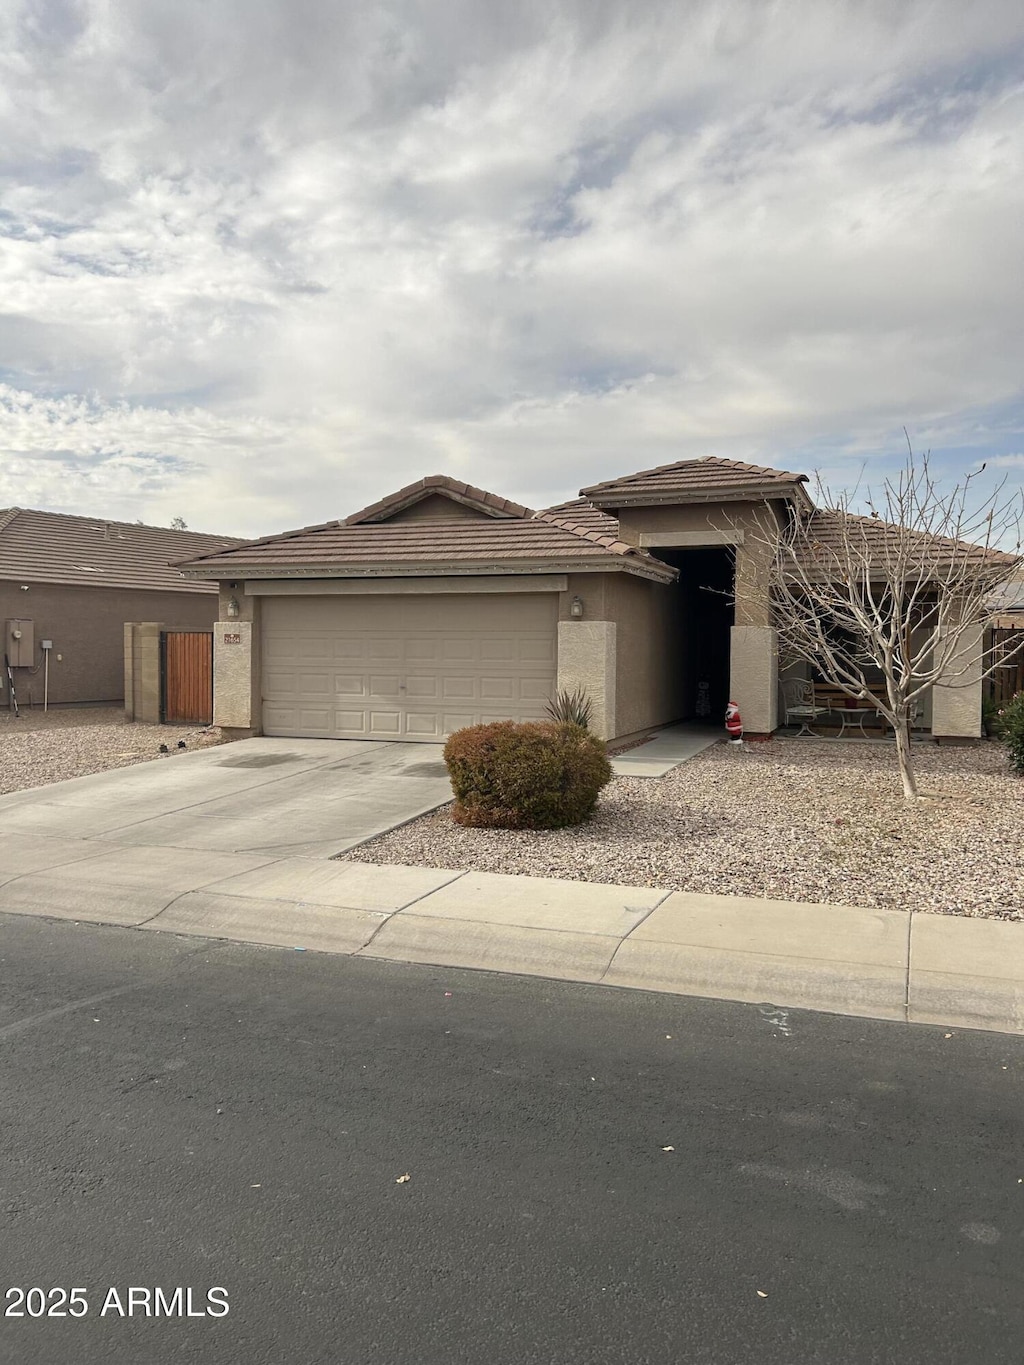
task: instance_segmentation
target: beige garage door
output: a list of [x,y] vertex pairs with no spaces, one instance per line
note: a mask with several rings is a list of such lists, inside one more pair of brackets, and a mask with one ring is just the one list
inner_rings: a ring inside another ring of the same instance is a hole
[[263,603],[263,729],[270,736],[436,741],[464,726],[499,719],[541,719],[556,682],[557,598],[555,594],[488,594],[459,595],[266,597]]

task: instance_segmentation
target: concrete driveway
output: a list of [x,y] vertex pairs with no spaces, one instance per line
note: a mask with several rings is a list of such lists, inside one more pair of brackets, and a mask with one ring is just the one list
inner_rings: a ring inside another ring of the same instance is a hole
[[0,797],[0,882],[37,847],[40,859],[46,855],[43,843],[58,839],[68,844],[68,853],[96,855],[111,845],[262,855],[262,859],[287,857],[328,858],[452,798],[440,746],[420,744],[257,738],[75,779]]
[[204,889],[279,865],[292,870],[342,868],[326,859],[443,803],[452,796],[439,745],[258,738],[0,796],[0,911],[139,925]]

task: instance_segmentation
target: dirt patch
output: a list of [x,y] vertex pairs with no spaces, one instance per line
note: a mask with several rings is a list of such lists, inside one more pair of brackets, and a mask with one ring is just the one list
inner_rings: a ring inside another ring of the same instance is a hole
[[225,743],[217,728],[142,725],[127,722],[120,707],[70,707],[43,711],[24,708],[17,719],[8,711],[0,712],[0,794],[23,790],[71,778],[168,757],[160,752],[161,743],[173,754],[180,752],[178,745],[183,742],[186,751]]

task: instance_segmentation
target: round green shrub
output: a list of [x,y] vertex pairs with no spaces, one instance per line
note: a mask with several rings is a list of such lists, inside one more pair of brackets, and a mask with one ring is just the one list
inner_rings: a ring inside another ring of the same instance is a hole
[[519,723],[508,721],[469,727],[450,735],[443,754],[456,800],[452,816],[458,824],[477,827],[547,829],[579,824],[593,812],[601,789],[612,776],[603,743],[578,725],[535,722]]
[[1018,774],[1024,776],[1024,692],[1020,692],[1000,710],[997,719],[997,735],[1006,746],[1011,768]]

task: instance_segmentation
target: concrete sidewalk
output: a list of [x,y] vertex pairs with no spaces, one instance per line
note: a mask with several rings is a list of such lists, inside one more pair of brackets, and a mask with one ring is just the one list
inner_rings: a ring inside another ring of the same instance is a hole
[[473,968],[895,1020],[1024,1033],[1024,923],[673,892],[663,890],[416,867],[388,866],[253,853],[105,845],[80,839],[20,835],[0,846],[0,911],[137,927],[147,931],[170,932],[445,966]]

